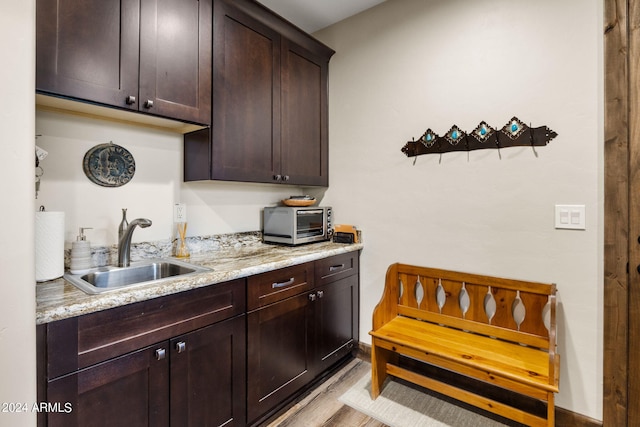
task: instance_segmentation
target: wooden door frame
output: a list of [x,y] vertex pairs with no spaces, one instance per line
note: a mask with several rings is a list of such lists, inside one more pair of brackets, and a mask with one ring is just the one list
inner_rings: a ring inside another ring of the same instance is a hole
[[630,190],[640,188],[640,84],[640,35],[639,26],[640,0],[604,0],[604,76],[605,80],[604,139],[604,284],[603,426],[618,426],[635,425],[640,419],[640,409],[637,404],[640,393],[639,350],[640,342],[640,286],[629,286],[640,281],[640,239],[640,192]]

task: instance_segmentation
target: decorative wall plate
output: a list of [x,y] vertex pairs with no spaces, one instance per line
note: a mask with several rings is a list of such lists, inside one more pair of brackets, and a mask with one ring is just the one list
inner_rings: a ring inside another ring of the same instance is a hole
[[118,187],[126,184],[132,179],[135,173],[135,162],[133,157],[129,151],[122,147],[112,143],[98,145],[90,149],[85,155],[83,161],[83,170],[87,177],[94,183],[104,187]]

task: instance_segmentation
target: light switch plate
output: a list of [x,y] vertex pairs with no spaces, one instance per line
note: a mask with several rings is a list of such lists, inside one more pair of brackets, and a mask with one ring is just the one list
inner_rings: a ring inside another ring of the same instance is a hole
[[585,205],[555,205],[555,229],[569,229],[586,230]]

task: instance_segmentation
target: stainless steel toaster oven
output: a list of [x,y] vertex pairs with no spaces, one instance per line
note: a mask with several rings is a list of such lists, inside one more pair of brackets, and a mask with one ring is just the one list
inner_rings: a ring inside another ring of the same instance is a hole
[[326,240],[330,240],[333,232],[333,220],[331,207],[292,207],[281,206],[277,207],[265,207],[263,213],[263,241],[269,243],[279,243],[289,245],[296,245]]

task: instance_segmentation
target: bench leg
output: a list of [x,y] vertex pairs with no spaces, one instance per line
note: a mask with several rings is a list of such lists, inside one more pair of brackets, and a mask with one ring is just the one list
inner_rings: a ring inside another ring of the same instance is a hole
[[547,425],[550,427],[554,427],[555,425],[555,412],[554,397],[554,393],[549,391],[547,401]]
[[373,339],[371,351],[371,363],[372,367],[371,384],[371,396],[374,401],[377,398],[382,390],[382,386],[387,376],[387,364],[390,358],[390,352],[387,350],[376,346],[375,339]]

